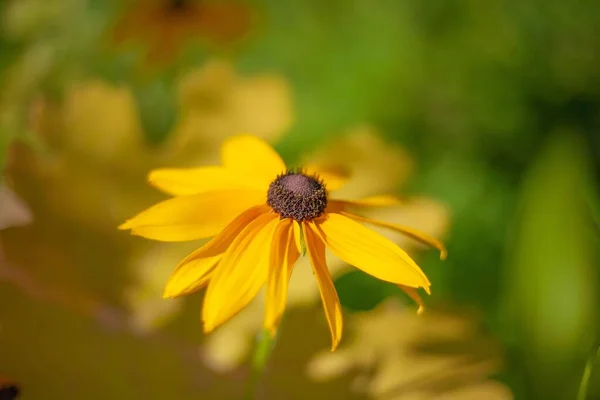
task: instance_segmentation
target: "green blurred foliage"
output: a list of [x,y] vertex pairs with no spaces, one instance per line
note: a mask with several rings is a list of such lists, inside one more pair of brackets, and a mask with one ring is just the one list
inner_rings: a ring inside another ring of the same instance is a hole
[[512,332],[518,364],[528,378],[526,385],[528,398],[541,398],[574,399],[577,393],[577,383],[581,378],[587,357],[596,353],[598,333],[597,309],[600,278],[598,273],[597,234],[590,218],[586,195],[594,182],[590,173],[589,153],[580,137],[571,131],[562,131],[551,137],[524,180],[515,232],[508,261],[505,294],[507,314],[502,326]]
[[[30,111],[38,96],[60,100],[67,86],[90,77],[126,84],[133,91],[146,140],[159,147],[175,129],[180,118],[174,83],[177,76],[215,55],[230,60],[245,74],[280,72],[290,83],[294,94],[295,124],[277,146],[288,162],[294,163],[306,152],[361,123],[374,123],[390,142],[404,144],[417,159],[416,174],[403,194],[423,194],[444,201],[451,209],[452,229],[446,240],[450,257],[442,264],[432,250],[417,257],[434,284],[431,304],[453,304],[482,312],[489,328],[518,354],[505,375],[518,397],[553,388],[539,383],[550,380],[570,391],[575,386],[598,326],[597,299],[598,262],[592,255],[599,243],[586,243],[592,218],[584,212],[589,202],[598,228],[597,188],[590,185],[600,171],[600,2],[592,0],[572,2],[554,0],[504,1],[489,3],[473,0],[442,1],[384,0],[373,2],[248,0],[257,17],[251,34],[234,46],[207,46],[201,40],[189,42],[170,64],[148,68],[136,48],[111,48],[108,32],[126,9],[120,1],[26,0],[2,2],[0,49],[0,169],[4,166],[10,140],[37,143],[30,131]],[[353,271],[335,281],[347,310],[364,312],[397,293],[396,289]],[[81,276],[65,280],[88,289],[95,288],[112,302],[119,303],[119,285],[128,280],[113,269],[103,275],[102,261]],[[35,331],[35,321],[23,321],[3,308],[1,316],[22,330]],[[521,300],[509,319],[500,312],[505,297]],[[157,378],[149,389],[162,396],[168,396]],[[562,140],[547,137],[558,128],[566,130]],[[79,252],[98,251],[92,239]],[[123,361],[116,356],[105,368],[116,368]],[[600,396],[600,385],[592,384],[591,391]],[[579,199],[579,190],[588,192],[586,199]],[[31,197],[36,197],[35,188],[28,188]],[[128,392],[118,392],[120,398],[128,398]],[[12,335],[8,343],[21,343]],[[60,362],[43,368],[59,368]]]

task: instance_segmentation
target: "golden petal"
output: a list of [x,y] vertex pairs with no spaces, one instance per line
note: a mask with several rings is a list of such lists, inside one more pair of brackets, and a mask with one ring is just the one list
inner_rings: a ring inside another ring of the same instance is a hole
[[257,190],[247,189],[231,189],[224,191],[218,191],[186,196],[180,196],[158,203],[122,224],[118,229],[131,229],[132,234],[141,236],[151,239],[163,241],[183,241],[199,239],[214,236],[239,214],[245,210],[265,202],[265,193]]
[[206,284],[214,269],[221,259],[223,254],[246,226],[261,215],[266,214],[269,210],[268,206],[256,206],[245,211],[237,217],[218,234],[206,244],[189,255],[182,261],[171,275],[168,281],[164,292],[163,297],[168,298],[176,297],[191,293],[201,288]]
[[256,296],[266,280],[270,263],[270,249],[278,219],[276,214],[270,213],[259,217],[246,226],[229,247],[210,280],[206,293],[202,310],[202,319],[204,323],[204,331],[208,333],[240,311],[245,306]]
[[334,284],[327,268],[325,256],[325,246],[316,231],[318,230],[313,223],[304,221],[303,228],[307,250],[320,291],[321,297],[330,329],[332,338],[332,344],[331,351],[335,351],[341,340],[343,328],[343,320],[341,306]]
[[262,188],[266,191],[270,183],[280,174],[285,172],[286,168],[285,164],[275,150],[265,141],[257,137],[249,135],[240,135],[231,138],[225,141],[221,149],[221,155],[224,167],[230,170],[238,176],[254,186]]
[[315,220],[317,232],[328,248],[337,256],[346,262],[379,279],[412,287],[423,287],[428,290],[430,283],[426,276],[414,261],[401,249],[389,240],[349,218],[340,214],[332,213]]
[[264,328],[268,330],[273,337],[275,335],[279,322],[285,310],[287,295],[288,282],[293,268],[300,255],[295,243],[294,236],[293,221],[290,219],[282,219],[279,222],[274,235],[271,250],[271,258],[267,282],[266,305]]

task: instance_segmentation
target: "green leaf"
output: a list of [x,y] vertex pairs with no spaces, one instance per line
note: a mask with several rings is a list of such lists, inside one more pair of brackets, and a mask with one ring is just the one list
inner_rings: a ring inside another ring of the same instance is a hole
[[172,130],[176,122],[178,109],[172,81],[166,77],[161,77],[137,84],[134,88],[134,95],[140,117],[140,121],[148,141],[153,144],[160,144],[166,139]]
[[593,348],[597,335],[598,319],[596,294],[598,289],[597,258],[587,199],[593,181],[590,172],[588,149],[579,135],[566,130],[552,136],[528,173],[523,184],[514,245],[510,254],[504,290],[507,316],[520,357],[517,361],[527,377],[529,398],[575,399],[586,361]]

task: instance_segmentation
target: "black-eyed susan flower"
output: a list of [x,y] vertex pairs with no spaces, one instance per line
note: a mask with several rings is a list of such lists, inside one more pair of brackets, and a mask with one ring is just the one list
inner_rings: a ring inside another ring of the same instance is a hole
[[325,249],[329,248],[339,258],[375,277],[399,285],[422,306],[417,287],[429,292],[430,282],[418,266],[402,249],[362,224],[368,223],[397,230],[419,241],[438,248],[445,258],[445,248],[436,239],[407,227],[364,218],[349,211],[354,207],[384,206],[397,203],[391,196],[377,196],[355,201],[330,199],[330,194],[343,184],[344,179],[330,171],[319,171],[310,166],[296,170],[288,169],[277,153],[265,142],[253,136],[243,135],[228,139],[221,148],[222,165],[187,169],[161,169],[150,172],[150,183],[174,197],[150,208],[121,225],[120,229],[130,229],[133,234],[156,240],[169,241],[182,241],[213,237],[209,242],[186,257],[174,271],[167,284],[164,297],[175,297],[194,292],[206,286],[202,315],[204,331],[208,333],[233,316],[250,302],[266,283],[266,307],[264,327],[274,335],[285,308],[288,281],[294,265],[305,249],[308,254],[319,288],[332,338],[332,350],[338,346],[342,333],[342,315],[340,302],[326,265]]

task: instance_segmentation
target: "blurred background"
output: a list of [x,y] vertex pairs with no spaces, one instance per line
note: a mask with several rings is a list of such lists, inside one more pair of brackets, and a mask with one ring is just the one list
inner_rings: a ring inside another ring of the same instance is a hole
[[247,388],[253,342],[260,329],[264,307],[260,297],[235,318],[205,338],[199,316],[203,293],[172,301],[160,298],[166,279],[181,258],[203,243],[156,243],[116,230],[120,222],[165,197],[148,187],[145,176],[152,168],[216,164],[220,142],[237,133],[251,133],[272,142],[290,166],[317,160],[350,170],[352,178],[339,197],[395,193],[406,199],[404,206],[379,211],[377,217],[420,229],[446,241],[448,260],[402,237],[389,235],[415,257],[433,283],[424,316],[416,317],[416,306],[400,292],[333,259],[329,263],[345,312],[345,335],[337,352],[329,353],[329,335],[315,283],[306,260],[300,261],[292,278],[287,312],[277,345],[255,391],[259,399],[600,399],[598,358],[600,207],[596,182],[600,168],[600,2],[543,0],[481,2],[473,0],[284,1],[264,0],[3,0],[0,11],[0,385],[17,385],[23,399],[242,399]]

